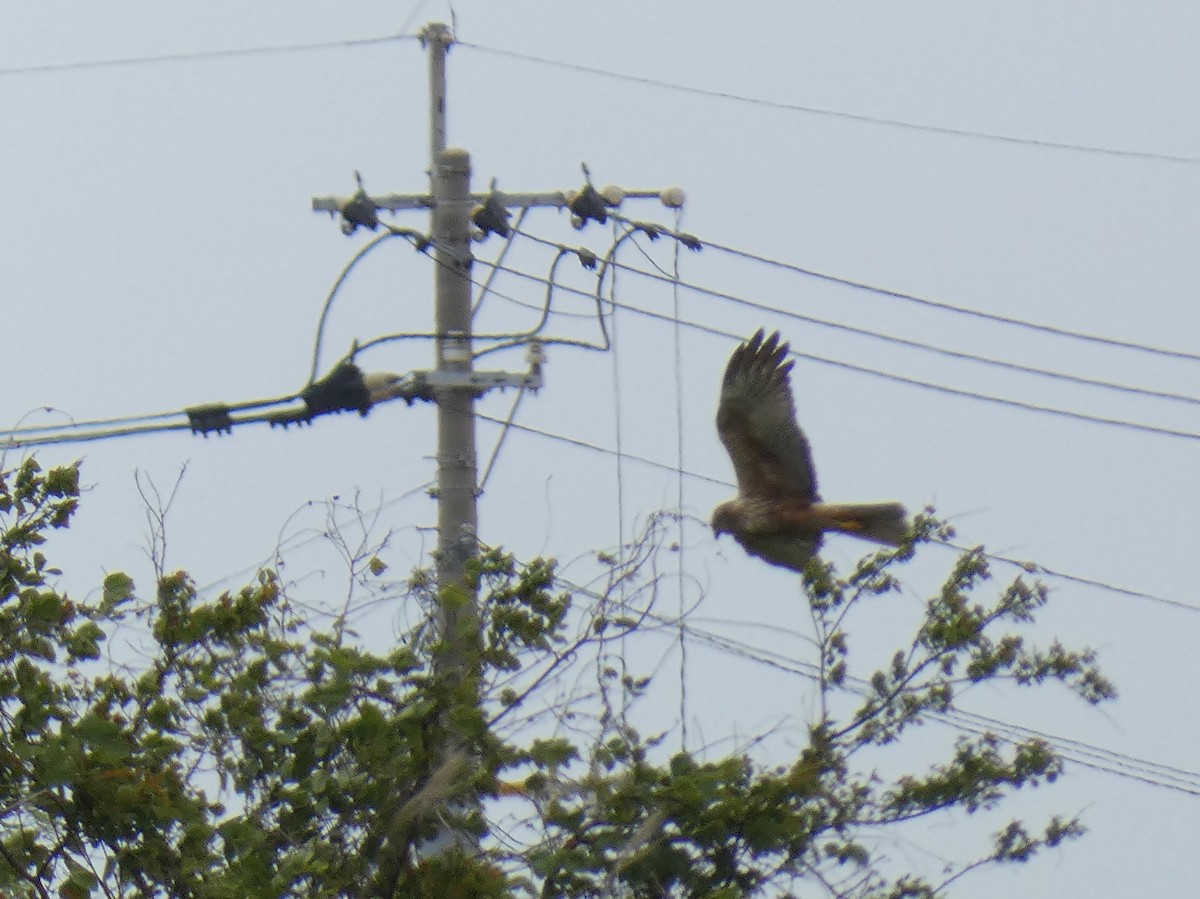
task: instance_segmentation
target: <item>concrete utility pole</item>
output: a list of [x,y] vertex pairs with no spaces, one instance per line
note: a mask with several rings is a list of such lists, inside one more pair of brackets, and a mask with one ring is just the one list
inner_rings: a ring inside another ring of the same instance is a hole
[[[435,252],[436,328],[436,371],[419,374],[421,383],[431,387],[439,407],[438,475],[439,527],[437,568],[439,592],[466,589],[464,570],[477,551],[477,474],[473,409],[475,400],[486,388],[511,386],[537,389],[541,371],[518,374],[472,372],[470,229],[473,211],[486,203],[508,215],[507,209],[535,207],[568,208],[584,221],[589,217],[603,221],[604,208],[618,206],[625,198],[654,198],[671,208],[683,204],[683,193],[676,188],[653,190],[593,189],[589,183],[582,191],[566,191],[471,194],[469,153],[461,149],[446,149],[446,57],[455,40],[448,25],[430,23],[421,31],[421,40],[429,52],[430,104],[431,193],[427,195],[368,195],[361,189],[350,197],[314,197],[313,210],[342,215],[349,234],[357,226],[378,227],[378,211],[430,209]],[[474,593],[469,591],[461,614],[478,617]],[[442,634],[453,644],[456,621],[442,620]]]
[[[470,250],[468,229],[473,200],[469,192],[469,155],[461,149],[442,149],[437,152],[432,173],[432,233],[435,249],[436,334],[437,371],[446,375],[447,386],[437,388],[438,420],[437,486],[439,507],[438,522],[437,578],[440,595],[445,599],[453,595],[454,601],[442,603],[441,633],[447,644],[444,664],[449,670],[462,666],[461,647],[457,646],[463,623],[479,619],[475,591],[468,589],[464,570],[477,553],[477,471],[474,409],[475,389],[467,384],[472,368]],[[463,377],[464,386],[452,386],[455,374]]]
[[[471,223],[507,235],[508,208],[541,207],[569,208],[578,222],[605,221],[605,208],[616,206],[626,197],[657,198],[670,208],[683,204],[679,189],[625,191],[610,187],[597,191],[589,184],[579,191],[473,195],[470,190],[470,159],[466,150],[446,147],[446,56],[455,39],[448,25],[431,22],[420,35],[429,52],[431,188],[429,195],[367,195],[362,187],[351,197],[314,197],[312,209],[342,216],[344,232],[352,233],[356,227],[378,228],[378,211],[431,209],[431,236],[435,257],[436,370],[414,373],[406,380],[427,390],[438,405],[437,499],[438,503],[437,587],[439,599],[439,634],[446,648],[435,664],[442,675],[460,683],[473,675],[470,649],[477,643],[480,617],[477,592],[464,577],[472,560],[478,556],[477,474],[474,403],[487,388],[511,386],[536,390],[541,384],[541,353],[532,353],[529,373],[481,372],[473,371],[471,249]],[[421,849],[427,856],[451,845],[464,846],[461,836],[445,832]],[[443,759],[472,749],[461,736],[451,733],[442,753]],[[481,210],[490,214],[490,225],[477,215]]]

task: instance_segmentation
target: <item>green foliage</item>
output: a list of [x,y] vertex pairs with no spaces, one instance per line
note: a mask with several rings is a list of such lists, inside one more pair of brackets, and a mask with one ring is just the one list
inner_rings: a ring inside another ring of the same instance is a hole
[[[964,737],[939,762],[886,782],[859,758],[904,738],[910,727],[953,709],[958,691],[974,683],[1007,681],[1022,688],[1061,683],[1091,703],[1114,693],[1087,651],[1035,646],[1005,629],[1028,623],[1047,599],[1045,588],[1016,579],[989,602],[976,599],[991,577],[982,551],[963,554],[927,606],[919,629],[880,670],[858,674],[846,617],[854,607],[899,589],[894,571],[922,543],[945,536],[944,526],[922,515],[911,545],[867,558],[846,578],[816,561],[804,576],[816,630],[820,713],[797,757],[771,769],[743,754],[709,760],[681,752],[667,758],[628,723],[623,710],[653,686],[648,679],[598,663],[601,703],[592,740],[573,726],[538,733],[516,723],[580,652],[639,626],[645,617],[623,605],[614,615],[603,596],[578,609],[548,560],[520,563],[496,549],[474,559],[463,587],[437,596],[426,572],[408,581],[409,596],[472,626],[457,648],[468,676],[440,671],[448,645],[423,621],[382,653],[351,640],[341,618],[327,629],[301,617],[268,571],[240,590],[203,599],[184,573],[165,574],[145,600],[124,573],[108,574],[94,603],[68,599],[47,581],[58,574],[39,551],[49,531],[68,526],[80,492],[77,466],[43,472],[29,459],[0,482],[0,895],[24,897],[343,897],[661,896],[727,897],[788,893],[805,880],[849,897],[933,896],[939,885],[877,868],[874,849],[879,828],[950,809],[992,809],[1014,790],[1055,781],[1063,766],[1050,745],[1034,740],[1012,744],[991,733]],[[1021,862],[1082,832],[1078,821],[1055,818],[1039,830],[1013,820],[961,871],[983,862]],[[523,844],[499,838],[486,815],[498,795],[531,811]],[[143,640],[135,668],[100,662],[107,641],[118,632]],[[465,838],[460,848],[432,853],[422,847],[447,831]],[[362,567],[379,578],[387,565],[367,552]],[[569,705],[554,711],[564,723],[587,712]],[[632,573],[613,560],[614,580],[628,586]]]
[[[809,881],[837,896],[853,897],[933,897],[963,873],[985,864],[1021,862],[1084,832],[1078,820],[1053,818],[1037,832],[1014,820],[994,835],[992,848],[948,871],[941,885],[875,865],[874,852],[878,830],[955,808],[969,813],[994,808],[1014,791],[1052,782],[1062,773],[1062,761],[1048,743],[1035,739],[1014,742],[989,732],[957,740],[947,759],[888,782],[859,757],[905,739],[909,728],[954,710],[957,691],[976,683],[1009,681],[1024,688],[1058,681],[1090,704],[1113,697],[1114,689],[1097,669],[1093,652],[1069,650],[1057,641],[1043,649],[1004,629],[1028,624],[1048,598],[1045,586],[1016,579],[989,602],[976,600],[991,576],[983,550],[967,551],[956,560],[943,585],[926,603],[924,618],[915,635],[880,669],[855,677],[847,615],[858,606],[900,589],[893,569],[911,558],[919,544],[950,538],[952,532],[928,513],[918,516],[910,544],[865,558],[844,580],[827,563],[814,559],[804,574],[820,654],[816,676],[823,714],[810,728],[808,744],[790,765],[767,769],[742,756],[704,762],[684,753],[658,765],[648,762],[644,745],[626,728],[618,755],[601,745],[586,776],[570,783],[559,769],[565,755],[525,782],[543,820],[559,838],[548,840],[530,859],[546,887],[542,895],[592,897],[792,895],[798,882]],[[843,716],[830,711],[846,696],[859,698]]]

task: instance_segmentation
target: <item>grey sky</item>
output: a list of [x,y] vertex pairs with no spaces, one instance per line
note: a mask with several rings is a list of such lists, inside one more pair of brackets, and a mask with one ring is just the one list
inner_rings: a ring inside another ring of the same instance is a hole
[[[685,189],[684,229],[720,244],[920,297],[1123,340],[1200,353],[1195,237],[1200,223],[1200,126],[1194,113],[1199,12],[1193,3],[822,4],[665,2],[604,5],[456,2],[459,45],[450,54],[449,142],[472,151],[475,190],[577,188],[584,159],[598,184]],[[308,210],[311,196],[349,192],[355,168],[374,192],[420,192],[427,187],[426,59],[416,40],[202,60],[43,70],[58,64],[381,37],[450,15],[445,4],[275,2],[8,6],[0,11],[0,102],[5,132],[0,194],[7,369],[0,418],[8,426],[46,404],[88,420],[279,395],[305,383],[321,300],[363,238]],[[826,499],[932,502],[959,527],[962,543],[1200,607],[1194,576],[1199,442],[1005,407],[801,359],[793,382]],[[190,465],[170,521],[169,561],[205,584],[269,558],[280,537],[323,526],[322,500],[360,493],[365,506],[401,496],[433,477],[433,409],[393,405],[287,432],[252,425],[221,439],[165,434],[43,450],[45,462],[84,458],[88,493],[77,525],[51,547],[73,593],[87,592],[112,568],[149,580],[135,467],[168,488],[182,462]],[[1055,598],[1037,634],[1095,646],[1122,699],[1098,712],[1062,697],[981,693],[968,703],[978,713],[1194,772],[1197,612],[1054,579]],[[671,324],[619,312],[614,354],[551,347],[543,392],[523,399],[517,423],[610,448],[622,449],[674,466],[681,420],[684,469],[728,482],[733,475],[711,425],[717,381],[732,341],[682,327],[678,371]],[[682,281],[806,315],[1047,370],[1195,396],[1200,363],[1079,342],[861,292],[708,249],[680,258]],[[1081,842],[1012,873],[984,874],[962,885],[969,896],[1144,895],[1150,870],[1162,895],[1180,895],[1200,816],[1196,797],[1071,765],[1061,784],[1018,800],[1012,810],[1081,812],[1092,832]],[[638,520],[677,503],[677,476],[627,460],[618,474],[614,458],[521,431],[508,435],[480,508],[484,541],[570,559],[633,534]],[[1200,435],[1197,406],[1055,382],[848,334],[682,289],[680,317],[737,335],[778,326],[797,351],[975,393]],[[802,659],[806,618],[793,581],[692,526],[684,535],[688,598],[702,585],[712,629]],[[809,686],[697,645],[689,652],[688,714],[695,743],[782,724],[776,751],[801,738]],[[430,263],[398,241],[373,253],[350,278],[332,313],[322,369],[356,339],[431,326]],[[929,549],[907,594],[859,621],[864,644],[883,651],[952,557]],[[420,493],[384,513],[400,532],[391,562],[401,569],[429,546],[434,504]],[[676,298],[665,284],[621,271],[616,290],[621,301],[670,316]],[[528,230],[551,240],[606,249],[611,231],[572,232],[562,214],[530,213]],[[366,368],[404,371],[432,364],[428,344],[385,346],[361,360]],[[955,831],[905,833],[891,857],[925,867]],[[537,314],[492,295],[478,319],[485,331],[529,328]],[[490,48],[758,100],[724,99],[499,55]],[[678,657],[665,655],[660,703],[646,718],[678,720]],[[687,478],[684,511],[702,518],[730,489]],[[505,264],[545,277],[552,253],[526,241]],[[501,274],[495,291],[536,306],[543,298],[537,284]],[[342,589],[334,562],[312,558],[307,590]],[[674,225],[672,212],[644,201],[623,212]],[[480,412],[506,417],[512,394],[487,397]],[[864,546],[831,540],[830,557],[850,562]],[[517,351],[488,357],[487,367],[523,368]],[[557,333],[590,335],[587,320],[562,318]],[[560,292],[555,308],[587,312],[584,298]],[[500,430],[481,422],[480,453],[485,459]],[[645,249],[669,271],[672,250],[661,241]],[[652,668],[670,649],[658,642],[636,664]],[[572,265],[563,282],[586,290],[590,276]],[[647,258],[630,248],[620,260],[650,270]],[[423,229],[422,214],[396,220]]]

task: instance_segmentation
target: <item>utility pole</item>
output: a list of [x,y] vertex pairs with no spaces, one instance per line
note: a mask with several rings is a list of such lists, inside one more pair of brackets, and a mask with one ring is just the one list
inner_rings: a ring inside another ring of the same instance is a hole
[[477,472],[474,409],[475,389],[469,385],[472,360],[469,220],[473,201],[469,191],[470,163],[466,150],[442,149],[437,152],[432,173],[432,235],[435,246],[436,366],[448,386],[437,388],[435,396],[438,407],[437,493],[439,506],[438,519],[437,579],[441,604],[441,635],[445,645],[445,668],[450,672],[465,665],[461,645],[467,622],[478,621],[477,596],[467,583],[466,567],[477,554]]
[[[542,386],[541,350],[532,346],[528,373],[486,372],[473,370],[472,322],[471,229],[473,223],[486,233],[509,234],[509,208],[548,207],[570,209],[577,224],[606,220],[605,208],[617,206],[625,197],[656,198],[671,208],[681,206],[684,198],[679,189],[625,191],[607,187],[598,191],[587,182],[581,190],[500,194],[494,188],[484,196],[470,193],[470,155],[463,149],[447,148],[446,99],[446,56],[455,39],[447,24],[429,23],[420,36],[429,53],[431,185],[429,195],[367,195],[360,182],[358,192],[348,197],[314,197],[313,210],[341,216],[347,235],[360,226],[373,229],[379,226],[378,211],[431,210],[431,242],[434,248],[436,345],[435,371],[411,373],[396,389],[398,395],[434,400],[438,406],[438,447],[437,464],[438,538],[436,564],[439,617],[438,630],[443,649],[433,665],[455,693],[475,676],[474,647],[478,646],[480,619],[477,591],[468,581],[469,566],[479,553],[477,499],[478,493],[474,401],[489,388],[510,386],[535,390]],[[463,837],[444,830],[420,851],[427,856],[454,845],[465,848]],[[441,753],[443,763],[456,753],[472,754],[466,739],[451,727]]]

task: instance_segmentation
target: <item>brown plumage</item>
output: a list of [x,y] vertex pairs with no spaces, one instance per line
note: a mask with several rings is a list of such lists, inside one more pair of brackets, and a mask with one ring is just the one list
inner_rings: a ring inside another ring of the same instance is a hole
[[765,339],[761,328],[751,339],[735,348],[725,371],[717,416],[717,429],[734,465],[739,495],[715,508],[712,518],[713,534],[731,533],[747,552],[778,566],[798,571],[816,554],[825,531],[835,531],[893,546],[901,544],[909,528],[903,505],[894,502],[865,504],[827,504],[820,502],[809,443],[797,424],[789,377],[793,362],[787,359],[788,343],[782,343],[778,331]]

